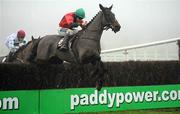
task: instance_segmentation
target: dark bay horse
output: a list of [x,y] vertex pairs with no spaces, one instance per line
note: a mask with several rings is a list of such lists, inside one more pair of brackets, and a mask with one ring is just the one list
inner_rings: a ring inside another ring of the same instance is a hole
[[11,57],[10,55],[9,61],[7,60],[3,61],[6,63],[24,63],[26,64],[33,63],[33,60],[36,55],[36,51],[38,42],[40,41],[40,36],[38,39],[34,39],[33,35],[32,37],[32,40],[30,41],[25,45],[24,45],[17,50]]
[[73,35],[74,40],[72,44],[70,46],[70,50],[65,52],[57,50],[57,45],[61,37],[62,36],[56,35],[49,35],[42,37],[42,38],[38,45],[36,61],[41,63],[42,62],[63,63],[61,62],[66,61],[71,63],[82,64],[91,63],[95,66],[95,70],[92,74],[94,75],[98,73],[97,82],[98,83],[96,86],[98,90],[101,88],[102,84],[103,75],[104,69],[103,64],[101,60],[100,54],[101,50],[100,42],[101,36],[104,30],[108,30],[110,27],[115,33],[119,31],[121,27],[117,20],[116,19],[114,13],[111,12],[112,6],[108,8],[104,7],[100,4],[99,6],[101,10],[96,15],[86,26],[85,28],[80,31],[74,36]]

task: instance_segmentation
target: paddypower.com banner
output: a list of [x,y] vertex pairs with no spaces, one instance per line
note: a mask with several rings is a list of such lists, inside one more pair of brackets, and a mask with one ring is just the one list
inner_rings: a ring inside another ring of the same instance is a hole
[[117,87],[113,87],[103,88],[100,92],[93,88],[85,88],[71,89],[57,90],[59,89],[53,90],[47,90],[25,91],[9,91],[5,92],[1,91],[0,94],[0,114],[24,114],[22,113],[31,114],[56,114],[69,113],[86,112],[109,111],[123,110],[142,109],[163,108],[176,107],[180,107],[180,84],[176,85],[172,85],[150,86],[139,86]]
[[65,112],[82,112],[103,111],[123,110],[138,109],[146,109],[155,108],[176,107],[180,107],[180,85],[166,85],[162,86],[139,86],[123,87],[105,88],[99,92],[96,90],[92,89],[86,90],[87,89],[79,90],[71,90],[70,94],[66,95],[68,96],[67,106],[65,110]]

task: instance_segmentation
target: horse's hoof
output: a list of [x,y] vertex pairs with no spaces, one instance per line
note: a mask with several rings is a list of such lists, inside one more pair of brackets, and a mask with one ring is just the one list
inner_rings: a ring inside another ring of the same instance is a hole
[[102,87],[98,86],[95,88],[99,91],[100,91]]
[[101,80],[97,82],[96,84],[96,88],[99,92],[101,89],[103,84],[102,80]]

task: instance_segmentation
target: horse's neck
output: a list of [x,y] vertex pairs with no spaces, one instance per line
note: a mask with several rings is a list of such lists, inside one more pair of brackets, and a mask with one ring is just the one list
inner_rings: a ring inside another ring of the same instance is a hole
[[85,37],[89,37],[89,39],[99,40],[99,42],[103,31],[102,27],[103,29],[102,24],[102,18],[103,20],[102,15],[103,17],[101,10],[91,21],[87,27],[86,30],[86,34],[87,36]]
[[20,47],[24,49],[21,49],[19,48],[18,52],[16,54],[16,60],[18,57],[18,59],[22,61],[20,62],[24,61],[22,62],[26,62],[29,55],[28,53],[31,53],[31,50],[28,48],[31,48],[30,44],[31,45],[29,42],[28,44],[24,45],[24,47]]
[[25,48],[21,50],[16,53],[16,56],[15,54],[16,59],[19,59],[24,60],[25,57],[24,52]]

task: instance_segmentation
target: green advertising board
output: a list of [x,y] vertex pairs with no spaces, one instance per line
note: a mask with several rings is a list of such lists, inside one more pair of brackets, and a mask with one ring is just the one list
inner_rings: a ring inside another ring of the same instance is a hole
[[0,114],[39,114],[39,91],[0,91]]
[[[22,114],[36,114],[56,114],[71,113],[86,112],[109,111],[125,110],[140,109],[164,108],[175,107],[180,107],[180,85],[178,85],[144,86],[138,86],[116,87],[110,87],[104,88],[99,92],[93,88],[87,88],[65,89],[53,89],[47,90],[25,91],[1,91],[0,94],[0,114],[17,114],[15,113]],[[11,102],[6,100],[5,99],[11,98]],[[5,107],[9,107],[6,110]]]

